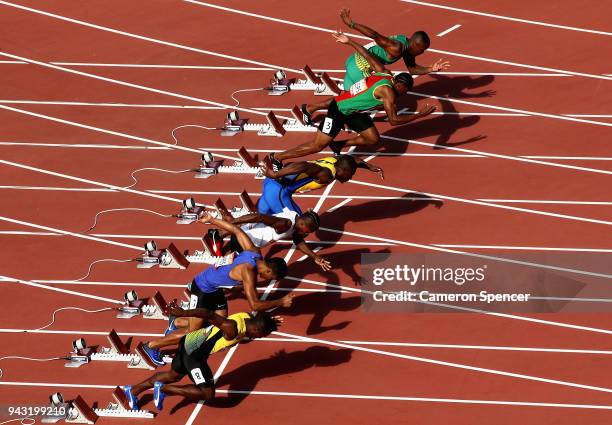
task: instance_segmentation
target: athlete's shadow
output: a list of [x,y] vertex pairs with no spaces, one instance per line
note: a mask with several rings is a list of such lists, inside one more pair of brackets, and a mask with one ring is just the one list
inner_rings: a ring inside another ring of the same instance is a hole
[[[219,392],[215,399],[206,403],[207,406],[221,408],[231,408],[238,405],[247,398],[261,380],[278,376],[298,373],[313,367],[332,367],[351,361],[352,349],[334,349],[317,345],[304,350],[287,352],[284,349],[267,358],[248,363],[222,375],[217,385],[218,389],[229,384],[227,389],[230,393],[226,396],[219,397]],[[182,400],[171,409],[172,414],[181,408],[191,403],[187,400]],[[269,344],[266,342],[255,342],[262,344]]]
[[[454,103],[450,101],[440,101],[441,108],[435,112],[443,112],[443,115],[433,115],[403,126],[395,127],[383,133],[383,136],[394,137],[406,140],[412,139],[416,140],[437,135],[434,149],[440,149],[444,147],[456,147],[487,138],[483,135],[476,135],[460,141],[451,141],[454,133],[463,128],[470,127],[478,123],[481,118],[477,115],[459,115]],[[430,74],[431,79],[423,84],[418,84],[412,91],[442,97],[448,97],[458,99],[476,99],[494,96],[495,91],[486,90],[475,93],[466,92],[466,90],[479,88],[491,84],[494,80],[494,76],[490,75],[475,77],[468,76],[452,77],[435,74]],[[398,102],[398,110],[405,108],[409,111],[415,111],[419,105],[427,103],[427,99],[408,95],[401,98]],[[403,153],[407,151],[408,142],[383,139],[383,152],[396,153]],[[471,110],[477,109],[477,106],[470,106]]]

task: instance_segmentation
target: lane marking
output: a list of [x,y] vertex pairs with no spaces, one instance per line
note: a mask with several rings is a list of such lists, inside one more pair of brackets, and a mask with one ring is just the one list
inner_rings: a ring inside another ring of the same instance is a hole
[[98,300],[118,304],[124,304],[123,301],[98,296],[77,291],[68,290],[51,286],[45,285],[31,281],[12,277],[3,275],[0,275],[0,282],[12,282],[30,286],[49,290],[82,297]]
[[[115,79],[72,69],[32,59],[19,56],[5,52],[0,52],[1,55],[21,60],[44,67],[103,81],[123,86],[179,98],[207,104],[220,107],[266,116],[267,112],[258,111],[242,107],[225,104],[191,96],[150,87]],[[279,115],[279,117],[291,119],[289,117],[284,117]]]
[[[376,400],[405,401],[460,404],[497,405],[536,407],[567,408],[612,410],[612,406],[603,405],[571,404],[536,402],[485,400],[462,399],[391,396],[369,395],[318,393],[282,392],[260,391],[250,390],[246,391],[238,390],[226,390],[217,388],[215,392],[226,394],[256,395],[273,396],[283,396],[315,398],[353,399]],[[116,385],[103,385],[60,383],[33,382],[0,381],[0,385],[13,386],[24,386],[70,388],[111,389],[116,387]],[[192,424],[195,417],[191,421],[187,423]],[[196,408],[198,412],[201,408]]]
[[436,194],[429,192],[423,192],[415,190],[406,189],[361,181],[352,179],[348,181],[354,184],[382,189],[398,191],[408,193],[419,193],[432,198],[446,200],[495,208],[515,211],[532,214],[564,219],[568,220],[607,225],[612,225],[611,221],[600,220],[584,217],[565,214],[554,213],[538,210],[493,203],[467,199],[444,195]]
[[[150,139],[115,131],[92,126],[47,115],[32,112],[0,104],[0,108],[15,112],[40,118],[60,123],[90,130],[129,139],[136,140],[146,143],[162,146],[170,149],[184,151],[200,155],[204,152],[201,150],[157,141]],[[239,158],[218,154],[216,155],[220,157],[233,160],[239,160]]]
[[[567,348],[553,348],[531,347],[478,345],[444,344],[378,341],[341,340],[336,342],[357,345],[389,346],[398,347],[421,348],[439,348],[446,349],[496,351],[512,351],[536,353],[582,354],[589,355],[612,355],[612,350],[573,349]],[[109,332],[97,331],[71,330],[38,330],[27,332],[30,334],[55,334],[78,335],[93,335],[106,336]],[[307,341],[299,340],[292,338],[286,338],[267,337],[254,340],[254,342],[272,342],[307,343]],[[164,336],[164,334],[116,331],[119,336],[153,337],[159,337]],[[27,329],[4,328],[0,328],[0,333],[23,333]]]
[[602,31],[570,26],[554,24],[544,22],[511,17],[507,16],[482,12],[454,7],[438,4],[414,0],[400,0],[404,2],[416,4],[423,6],[449,10],[464,13],[504,20],[523,23],[555,28],[601,35],[612,36],[611,32]]
[[0,4],[7,6],[42,15],[60,20],[92,28],[109,32],[150,42],[180,49],[209,55],[257,65],[274,69],[281,69],[301,73],[300,70],[285,68],[279,66],[219,53],[213,51],[196,48],[176,43],[169,42],[157,39],[123,31],[67,17],[9,2],[0,0]]
[[[598,74],[591,74],[550,68],[512,62],[500,60],[453,52],[429,48],[430,52],[440,53],[448,55],[489,62],[527,68],[550,72],[567,74],[580,76],[599,79],[612,80],[612,77]],[[194,0],[183,0],[186,2],[237,14],[243,15],[298,27],[329,33],[336,32],[333,30],[321,27],[304,24],[296,22],[272,17],[265,15],[257,14],[240,10]],[[357,34],[346,33],[349,37],[363,39],[371,41],[370,38]]]
[[332,212],[338,209],[347,204],[353,200],[352,198],[348,197],[339,203],[334,206],[333,206],[326,211],[328,212]]
[[289,338],[293,338],[309,342],[370,353],[385,356],[404,359],[419,362],[478,372],[520,379],[576,388],[608,393],[612,393],[612,388],[587,385],[566,381],[540,377],[532,375],[522,374],[487,368],[472,366],[459,363],[443,361],[417,356],[408,355],[376,349],[315,338],[296,335],[284,332],[275,331],[273,334]]
[[463,25],[457,24],[452,27],[448,28],[448,29],[437,34],[438,37],[442,37],[455,30],[461,27]]

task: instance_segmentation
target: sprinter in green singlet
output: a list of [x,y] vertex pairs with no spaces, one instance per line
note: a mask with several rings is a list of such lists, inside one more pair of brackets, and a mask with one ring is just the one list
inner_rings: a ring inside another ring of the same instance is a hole
[[[366,50],[384,65],[389,65],[403,59],[407,70],[412,75],[421,75],[445,70],[450,66],[449,62],[441,59],[430,66],[421,66],[416,63],[416,57],[425,52],[430,47],[430,39],[425,31],[415,31],[409,39],[405,34],[385,36],[369,27],[351,20],[349,9],[341,9],[340,16],[343,22],[349,27],[374,40],[373,42],[364,46]],[[370,75],[373,70],[364,56],[357,52],[348,57],[345,63],[345,76],[343,84],[344,90],[348,91],[353,84]],[[311,124],[310,116],[316,111],[328,108],[332,99],[327,99],[319,103],[309,105],[303,104],[301,108],[305,124]]]
[[[407,73],[401,73],[394,77],[384,66],[362,46],[356,43],[340,31],[332,35],[338,42],[352,47],[366,59],[374,72],[370,75],[353,84],[349,90],[342,93],[331,100],[326,117],[320,124],[314,139],[294,148],[280,153],[270,154],[270,158],[274,166],[278,169],[282,168],[282,161],[308,155],[320,151],[328,145],[337,155],[344,146],[357,146],[378,144],[380,137],[372,119],[367,111],[383,107],[388,117],[388,122],[393,126],[402,125],[431,114],[435,110],[434,106],[425,105],[415,114],[398,116],[395,102],[397,97],[403,95],[412,88],[413,82],[412,76]],[[345,125],[360,135],[356,137],[342,142],[332,142]]]

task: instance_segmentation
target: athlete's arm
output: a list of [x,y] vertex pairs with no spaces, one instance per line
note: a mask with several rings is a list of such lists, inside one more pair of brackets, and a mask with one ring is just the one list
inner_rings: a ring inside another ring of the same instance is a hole
[[238,331],[236,322],[232,320],[217,314],[213,311],[204,308],[200,308],[188,310],[185,310],[175,305],[169,306],[167,314],[176,317],[195,317],[200,318],[219,328],[223,333],[224,338],[228,340],[232,340],[236,338]]
[[250,267],[243,267],[241,272],[244,291],[251,309],[255,311],[263,311],[280,306],[287,307],[291,306],[293,295],[289,294],[279,299],[270,301],[262,300],[259,297],[255,285],[256,280],[255,277],[255,271]]
[[404,55],[404,62],[410,74],[415,75],[419,75],[430,74],[428,73],[443,71],[450,67],[450,62],[441,59],[436,62],[430,66],[426,67],[419,65],[414,62],[414,58],[410,57],[410,59]]
[[389,124],[393,126],[403,125],[424,117],[434,112],[436,108],[427,104],[422,107],[416,114],[399,116],[397,113],[397,108],[395,103],[396,97],[395,91],[390,86],[382,86],[377,89],[376,93],[383,101],[383,106],[388,118]]
[[378,173],[383,181],[384,179],[384,171],[382,167],[370,163],[365,161],[360,158],[356,157],[354,157],[354,158],[357,163],[357,168],[360,168],[365,169],[372,172]]
[[347,36],[340,32],[336,32],[331,35],[336,39],[336,41],[343,44],[349,45],[365,58],[370,66],[374,71],[379,73],[383,72],[390,73],[390,71],[386,70],[383,64],[379,61],[372,55],[360,44],[356,43]]
[[237,241],[243,250],[247,251],[260,252],[259,250],[253,243],[246,233],[239,227],[236,224],[227,222],[228,221],[213,218],[208,212],[205,212],[199,221],[203,223],[209,223],[236,236]]
[[280,234],[285,232],[290,229],[292,224],[290,220],[285,218],[277,217],[272,215],[268,215],[256,213],[248,214],[237,218],[232,223],[238,225],[244,224],[251,223],[262,223],[270,227],[274,228],[275,231]]
[[340,13],[341,18],[346,25],[356,30],[366,36],[373,39],[376,43],[378,45],[383,48],[392,56],[399,56],[401,53],[401,43],[386,36],[382,35],[373,29],[364,25],[357,23],[350,18],[350,10],[346,9],[342,9]]
[[331,270],[331,263],[327,260],[313,252],[302,239],[301,241],[296,244],[297,248],[311,259],[325,271]]

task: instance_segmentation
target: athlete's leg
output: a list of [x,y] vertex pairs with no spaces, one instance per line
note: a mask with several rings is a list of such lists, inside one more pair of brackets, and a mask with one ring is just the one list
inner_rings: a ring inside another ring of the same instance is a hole
[[308,114],[312,114],[317,111],[324,109],[327,109],[335,97],[331,97],[317,103],[305,104],[305,108],[308,113]]
[[265,178],[262,187],[262,195],[257,204],[257,209],[260,214],[270,215],[282,212],[282,206],[279,201],[280,193],[283,187],[280,183],[273,179]]
[[314,139],[310,141],[297,146],[291,149],[279,153],[275,153],[274,157],[279,161],[283,161],[308,155],[319,152],[325,148],[334,138],[320,131],[317,131]]
[[350,139],[346,140],[345,146],[351,146],[374,145],[380,143],[380,136],[376,127],[372,127],[359,133],[357,137]]
[[171,370],[163,372],[156,373],[150,377],[146,379],[140,383],[132,386],[132,394],[137,396],[141,393],[153,387],[156,381],[162,382],[166,384],[180,381],[185,375],[177,372],[171,369]]
[[281,203],[282,201],[284,207],[289,208],[287,209],[295,211],[300,215],[302,215],[302,211],[300,207],[296,204],[292,198],[293,193],[286,189],[285,189],[281,191]]
[[201,400],[208,401],[214,399],[215,395],[215,390],[214,386],[208,387],[201,387],[194,385],[163,385],[163,392],[167,395],[179,395],[193,401],[197,401]]

